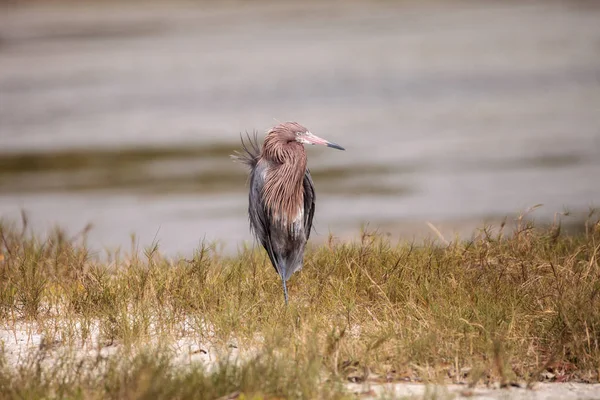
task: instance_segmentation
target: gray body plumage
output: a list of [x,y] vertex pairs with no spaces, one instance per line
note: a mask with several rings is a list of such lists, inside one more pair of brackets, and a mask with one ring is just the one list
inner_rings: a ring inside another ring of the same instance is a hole
[[258,240],[267,252],[272,264],[284,283],[290,278],[292,274],[302,268],[305,245],[310,236],[315,208],[315,194],[313,182],[308,167],[305,171],[303,181],[303,209],[299,211],[299,220],[289,228],[286,224],[274,223],[268,210],[264,197],[264,188],[267,172],[270,168],[269,161],[260,160],[260,148],[255,134],[253,138],[249,137],[247,142],[242,141],[245,153],[237,157],[250,167],[250,185],[248,210],[251,229]]
[[307,160],[304,145],[322,145],[340,150],[345,148],[312,134],[309,130],[296,122],[284,122],[274,127],[267,132],[262,148],[259,146],[256,134],[252,137],[248,134],[246,142],[242,137],[243,154],[238,154],[233,157],[250,167],[250,186],[248,210],[251,230],[267,252],[273,266],[281,278],[286,305],[289,301],[286,282],[292,274],[302,268],[306,243],[310,236],[315,208],[315,192],[310,172],[306,166]]

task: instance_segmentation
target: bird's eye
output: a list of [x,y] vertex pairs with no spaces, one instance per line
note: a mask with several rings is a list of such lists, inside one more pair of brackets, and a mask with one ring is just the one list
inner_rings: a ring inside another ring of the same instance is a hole
[[299,136],[303,133],[301,132],[297,132],[295,133],[297,137],[298,136]]

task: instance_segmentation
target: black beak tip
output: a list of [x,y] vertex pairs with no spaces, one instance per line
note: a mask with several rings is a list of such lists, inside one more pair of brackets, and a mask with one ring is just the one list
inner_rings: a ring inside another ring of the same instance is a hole
[[341,146],[337,144],[329,142],[327,145],[329,147],[340,150],[345,151],[345,150],[346,149]]

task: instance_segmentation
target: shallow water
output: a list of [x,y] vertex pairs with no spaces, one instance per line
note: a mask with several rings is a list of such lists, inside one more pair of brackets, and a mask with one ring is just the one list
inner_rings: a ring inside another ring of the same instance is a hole
[[164,251],[187,253],[202,240],[218,239],[232,248],[250,239],[246,219],[245,170],[227,157],[239,147],[239,132],[256,129],[260,135],[278,120],[297,120],[319,135],[344,146],[347,152],[315,147],[307,149],[318,196],[315,240],[323,240],[330,232],[343,237],[354,236],[363,222],[406,238],[426,229],[425,221],[468,231],[485,219],[512,215],[540,202],[545,205],[535,213],[545,219],[564,209],[584,210],[600,200],[600,9],[591,2],[504,3],[433,2],[418,5],[407,2],[365,2],[297,4],[179,4],[87,6],[5,6],[0,14],[0,216],[14,221],[25,208],[35,229],[42,231],[56,222],[74,233],[91,221],[90,241],[96,248],[128,245],[133,231],[144,246],[156,238]]

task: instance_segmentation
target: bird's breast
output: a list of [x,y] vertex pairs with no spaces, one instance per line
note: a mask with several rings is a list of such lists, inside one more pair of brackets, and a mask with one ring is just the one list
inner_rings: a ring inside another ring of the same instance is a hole
[[304,209],[301,207],[292,219],[284,214],[273,214],[273,221],[274,223],[272,227],[274,229],[273,233],[277,235],[282,235],[294,240],[300,239],[304,237]]
[[291,235],[296,238],[303,234],[304,226],[304,208],[300,207],[297,214],[293,220],[290,227]]

